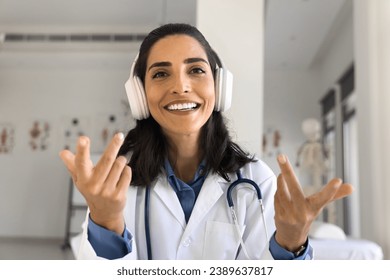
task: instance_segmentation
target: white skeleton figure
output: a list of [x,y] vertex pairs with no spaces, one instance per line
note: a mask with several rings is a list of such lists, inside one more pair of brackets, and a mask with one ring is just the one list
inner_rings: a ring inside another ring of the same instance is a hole
[[321,134],[321,126],[318,120],[311,118],[303,121],[302,126],[302,130],[307,140],[300,148],[298,151],[297,162],[296,164],[299,169],[301,176],[307,180],[301,185],[306,189],[307,192],[313,193],[318,191],[322,187],[323,183],[323,176],[325,176],[328,170],[328,161],[325,155],[326,152],[320,140]]

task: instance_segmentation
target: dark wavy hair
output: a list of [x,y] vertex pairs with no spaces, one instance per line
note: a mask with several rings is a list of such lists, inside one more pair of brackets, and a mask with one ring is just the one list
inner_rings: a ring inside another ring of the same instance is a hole
[[[132,185],[143,186],[149,186],[163,170],[165,158],[168,158],[167,140],[161,129],[160,125],[150,115],[147,119],[137,120],[134,128],[129,131],[119,152],[119,155],[131,154],[129,165],[132,169]],[[248,162],[254,161],[253,156],[251,156],[231,140],[224,118],[220,112],[214,111],[201,130],[199,146],[205,151],[204,156],[206,167],[206,172],[215,172],[228,181],[230,181],[228,174],[236,171]],[[180,34],[191,36],[199,42],[205,51],[211,67],[212,71],[215,71],[217,64],[220,65],[220,60],[200,31],[195,27],[187,24],[177,23],[171,23],[159,27],[150,32],[141,44],[134,72],[144,82],[146,71],[147,60],[151,48],[157,41],[167,36]]]

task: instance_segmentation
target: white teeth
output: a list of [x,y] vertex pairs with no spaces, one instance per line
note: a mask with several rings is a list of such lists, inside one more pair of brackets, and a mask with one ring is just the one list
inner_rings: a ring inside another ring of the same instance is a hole
[[173,104],[168,106],[167,109],[172,111],[181,110],[186,111],[184,110],[189,110],[193,109],[197,107],[196,103],[182,103],[178,104]]

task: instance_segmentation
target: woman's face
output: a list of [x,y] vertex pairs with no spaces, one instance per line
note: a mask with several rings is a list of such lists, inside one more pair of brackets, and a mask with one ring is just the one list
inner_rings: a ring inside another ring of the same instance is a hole
[[176,134],[180,134],[189,135],[193,134],[198,135],[202,126],[206,123],[213,111],[215,102],[215,95],[213,74],[205,52],[203,48],[197,40],[187,35],[172,35],[161,39],[151,48],[147,62],[145,78],[145,89],[147,101],[151,115],[159,124],[167,136],[172,136]]

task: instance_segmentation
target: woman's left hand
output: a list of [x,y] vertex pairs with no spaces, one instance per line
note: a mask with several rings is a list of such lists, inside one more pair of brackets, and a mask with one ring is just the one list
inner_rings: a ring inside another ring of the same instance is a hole
[[344,184],[341,179],[335,178],[331,180],[318,192],[306,197],[303,192],[299,182],[288,159],[285,155],[279,155],[277,159],[280,167],[281,171],[277,179],[277,190],[275,194],[275,217],[276,233],[275,238],[279,245],[292,252],[298,250],[307,240],[311,224],[321,212],[324,207],[331,202],[349,195],[353,192],[353,187],[349,184]]

